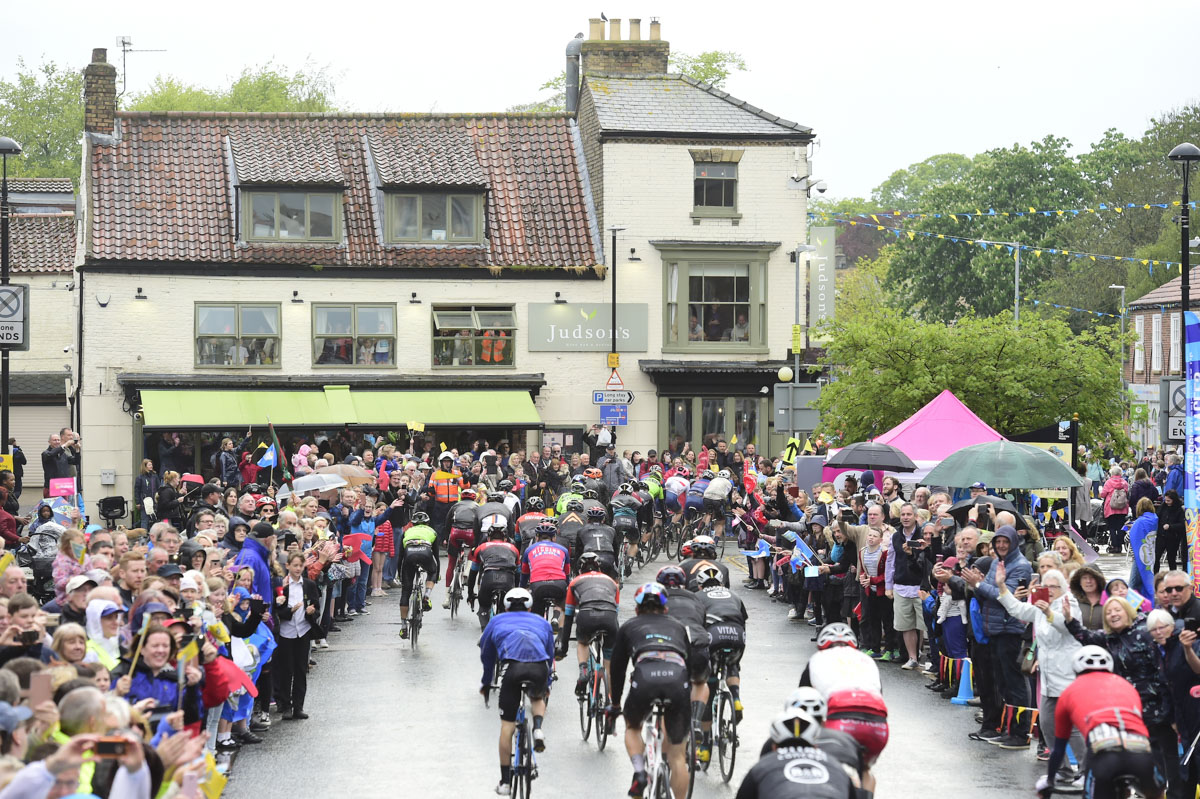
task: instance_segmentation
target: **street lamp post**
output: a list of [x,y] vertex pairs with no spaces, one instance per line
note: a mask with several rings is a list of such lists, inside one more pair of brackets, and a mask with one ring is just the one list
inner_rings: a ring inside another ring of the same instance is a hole
[[1120,290],[1121,294],[1120,305],[1120,327],[1122,358],[1122,363],[1121,382],[1124,383],[1125,355],[1125,347],[1126,315],[1125,300],[1126,286],[1118,284],[1110,284],[1109,289],[1114,290]]
[[[8,200],[7,157],[20,155],[23,148],[14,140],[7,137],[0,137],[0,159],[2,166],[0,173],[0,285],[8,285],[10,281],[10,223],[11,211]],[[10,363],[8,347],[0,351],[0,420],[0,450],[5,454],[9,454]]]
[[1189,142],[1185,142],[1172,149],[1168,155],[1169,160],[1181,163],[1183,181],[1181,211],[1181,306],[1180,345],[1181,365],[1186,374],[1186,331],[1187,327],[1186,314],[1190,307],[1190,259],[1189,244],[1190,234],[1189,181],[1191,164],[1200,160],[1200,148]]
[[611,251],[612,262],[611,287],[611,325],[610,352],[613,354],[617,353],[617,340],[616,336],[617,326],[617,294],[616,281],[617,245],[617,233],[623,231],[625,228],[614,227],[610,228],[612,244]]

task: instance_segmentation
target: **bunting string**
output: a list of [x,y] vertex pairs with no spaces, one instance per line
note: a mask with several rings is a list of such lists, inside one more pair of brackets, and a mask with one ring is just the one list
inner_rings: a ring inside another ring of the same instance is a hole
[[1039,258],[1044,254],[1060,255],[1093,261],[1114,261],[1136,263],[1149,267],[1151,275],[1156,266],[1182,268],[1179,262],[1123,256],[1106,255],[1055,248],[1016,244],[1009,242],[995,241],[896,227],[870,222],[832,217],[821,214],[824,219],[853,227],[860,226],[891,234],[900,239],[906,237],[913,241],[917,236],[963,244],[978,246],[984,249],[1006,250],[1011,255],[1018,249],[1030,253]]
[[[849,219],[855,218],[868,219],[880,224],[880,217],[908,219],[948,219],[952,221],[965,220],[969,221],[977,217],[1024,217],[1031,216],[1054,217],[1078,216],[1103,212],[1123,213],[1127,210],[1165,209],[1182,206],[1182,202],[1178,200],[1171,202],[1115,203],[1101,203],[1094,207],[1067,209],[1040,209],[1030,206],[1026,210],[1000,211],[990,208],[956,212],[921,212],[896,210],[867,212],[810,212],[809,216],[835,217]],[[1187,206],[1193,209],[1197,207],[1197,201],[1190,201]]]
[[1029,302],[1036,307],[1043,306],[1052,307],[1056,309],[1065,310],[1093,315],[1097,317],[1106,317],[1119,319],[1121,315],[1104,312],[1099,312],[1087,309],[1057,304],[1027,297],[1022,297],[1023,301]]

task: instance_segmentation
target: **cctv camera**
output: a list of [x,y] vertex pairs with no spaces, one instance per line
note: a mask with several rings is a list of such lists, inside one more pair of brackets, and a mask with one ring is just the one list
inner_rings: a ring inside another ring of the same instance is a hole
[[63,347],[63,352],[66,353],[70,351],[72,346],[68,345]]
[[826,192],[828,187],[825,181],[821,180],[816,182],[812,187],[820,193],[823,194]]

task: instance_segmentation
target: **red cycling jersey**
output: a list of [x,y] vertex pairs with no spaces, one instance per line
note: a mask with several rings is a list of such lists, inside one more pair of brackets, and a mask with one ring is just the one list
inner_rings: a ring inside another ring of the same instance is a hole
[[522,573],[528,576],[530,583],[549,581],[566,581],[570,562],[569,553],[565,547],[551,541],[540,541],[529,546],[522,557],[521,564]]
[[1145,736],[1149,734],[1142,718],[1142,702],[1135,688],[1121,676],[1105,671],[1093,671],[1080,674],[1059,697],[1056,707],[1054,725],[1056,738],[1065,739],[1069,737],[1073,727],[1078,728],[1086,741],[1093,729],[1104,724],[1123,732]]

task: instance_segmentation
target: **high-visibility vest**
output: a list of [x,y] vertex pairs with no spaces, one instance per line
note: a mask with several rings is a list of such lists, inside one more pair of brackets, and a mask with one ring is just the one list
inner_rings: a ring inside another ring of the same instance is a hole
[[86,646],[86,651],[94,653],[99,663],[110,672],[116,668],[119,661],[115,658],[94,640],[88,639]]
[[502,331],[493,332],[489,330],[485,332],[481,344],[481,359],[485,362],[490,362],[501,363],[504,359],[503,351],[507,334]]
[[459,500],[462,479],[459,471],[446,472],[439,469],[433,475],[429,484],[433,488],[435,501],[439,503],[453,503]]

